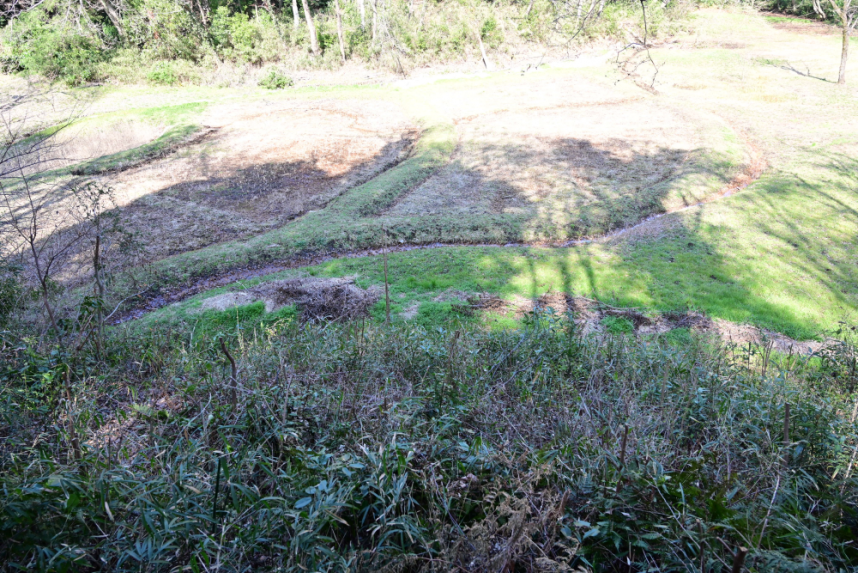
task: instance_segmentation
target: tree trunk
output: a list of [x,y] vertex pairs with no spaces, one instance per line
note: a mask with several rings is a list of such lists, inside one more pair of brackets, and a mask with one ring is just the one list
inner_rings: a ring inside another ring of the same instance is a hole
[[125,38],[125,33],[120,13],[118,11],[108,0],[101,0],[101,4],[105,12],[113,25],[117,30],[120,37]]
[[97,289],[98,296],[96,313],[97,323],[97,332],[96,347],[99,357],[101,356],[104,337],[104,323],[103,308],[105,297],[105,290],[101,276],[101,262],[100,258],[101,242],[101,234],[100,231],[96,234],[95,246],[93,260],[94,277]]
[[370,0],[372,4],[372,41],[373,47],[376,43],[377,37],[377,17],[378,5],[377,7],[378,0]]
[[319,55],[319,48],[318,39],[309,6],[308,0],[302,0],[302,4],[304,9],[305,17],[310,37],[311,49],[315,55]]
[[844,18],[844,21],[842,33],[842,47],[841,60],[838,79],[838,84],[846,84],[846,69],[848,57],[849,39],[849,30],[848,19]]
[[293,23],[293,30],[297,31],[300,25],[300,16],[298,7],[297,0],[292,0],[291,5],[292,3]]
[[344,64],[346,59],[345,55],[344,44],[344,39],[340,6],[339,0],[335,0],[336,21],[339,45],[341,57]]
[[358,4],[361,18],[361,28],[365,28],[366,26],[365,0],[358,0]]
[[487,57],[481,37],[480,33],[476,30],[475,34],[478,41],[478,44],[484,65],[487,70],[491,70],[492,68],[491,64]]

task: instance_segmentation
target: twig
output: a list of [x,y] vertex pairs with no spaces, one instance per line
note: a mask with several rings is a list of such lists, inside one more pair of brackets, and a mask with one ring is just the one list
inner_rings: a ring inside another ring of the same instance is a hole
[[385,302],[386,324],[390,324],[390,304],[389,291],[388,268],[387,249],[388,251],[387,231],[383,226],[382,230],[385,236],[385,248],[383,251],[384,277],[385,293]]
[[[779,490],[780,480],[780,475],[777,476],[776,486],[765,518],[763,524],[758,540],[757,545],[757,550],[760,547],[764,534],[771,512],[773,506],[776,499],[777,494]],[[736,566],[734,561],[734,572],[739,571],[735,568]],[[741,559],[744,560],[744,555]],[[739,565],[741,568],[741,561]]]
[[237,392],[236,388],[237,384],[237,367],[234,359],[228,350],[222,337],[220,340],[221,349],[228,359],[231,366],[231,386],[230,384],[231,394],[230,398],[233,408],[237,403]]

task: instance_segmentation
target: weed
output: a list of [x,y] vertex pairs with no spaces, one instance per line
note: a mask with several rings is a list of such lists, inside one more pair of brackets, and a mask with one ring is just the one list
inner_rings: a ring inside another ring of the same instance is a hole
[[268,73],[259,80],[258,85],[261,87],[271,90],[285,89],[286,87],[290,87],[294,85],[294,81],[288,76],[279,70],[271,68]]
[[601,323],[609,333],[616,335],[629,334],[634,333],[634,324],[628,319],[623,317],[611,316],[610,315],[604,317],[601,321]]
[[152,83],[156,85],[173,85],[177,83],[178,78],[170,62],[162,61],[156,63],[152,68],[147,75],[147,79]]
[[[288,320],[235,332],[227,315],[206,315],[206,336],[157,329],[143,334],[115,331],[106,348],[107,361],[78,360],[66,376],[66,353],[41,351],[7,337],[0,374],[4,456],[0,462],[0,546],[7,566],[54,571],[96,563],[115,571],[137,570],[142,560],[153,571],[228,562],[231,569],[346,571],[355,568],[496,570],[501,561],[510,569],[581,568],[611,572],[629,564],[640,569],[730,571],[736,548],[747,547],[749,570],[797,570],[811,562],[825,571],[847,570],[858,556],[846,540],[854,538],[856,478],[848,462],[858,437],[849,418],[855,397],[828,383],[831,370],[803,358],[762,372],[739,352],[706,344],[687,347],[617,338],[585,338],[563,316],[537,315],[524,329],[488,332],[463,325],[447,328],[362,323],[303,325]],[[226,363],[217,340],[234,355],[235,368]],[[782,439],[787,403],[790,410],[787,443]]]
[[669,343],[678,346],[686,346],[692,342],[692,336],[690,330],[687,328],[677,328],[670,331],[664,335],[664,339]]

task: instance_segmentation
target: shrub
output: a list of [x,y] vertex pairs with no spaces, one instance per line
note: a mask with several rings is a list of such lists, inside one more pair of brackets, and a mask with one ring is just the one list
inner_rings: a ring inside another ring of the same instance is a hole
[[21,269],[20,265],[14,264],[4,264],[0,263],[0,328],[6,327],[14,311],[18,305],[22,290],[20,282],[20,275]]
[[159,60],[181,59],[195,62],[200,60],[208,50],[203,25],[187,11],[171,0],[142,0],[135,10],[130,10],[126,19],[127,44],[134,46],[140,46],[152,59]]
[[[451,329],[357,323],[308,325],[289,319],[252,328],[262,309],[249,307],[198,319],[209,326],[204,336],[176,323],[149,324],[152,330],[116,331],[104,349],[105,361],[82,355],[68,371],[62,353],[30,347],[24,339],[0,344],[0,384],[16,391],[0,393],[4,455],[0,460],[0,554],[17,568],[49,571],[78,570],[91,563],[112,571],[138,571],[144,559],[149,571],[202,570],[219,559],[234,570],[329,571],[370,570],[661,571],[730,572],[736,547],[749,547],[744,571],[851,571],[858,555],[851,541],[858,530],[858,482],[850,462],[858,437],[851,415],[855,396],[838,391],[813,359],[774,357],[766,375],[746,355],[703,344],[681,349],[654,341],[582,336],[572,321],[547,314],[519,330],[488,332],[463,325]],[[779,440],[790,404],[789,442]],[[39,399],[62,406],[38,409]],[[246,313],[241,326],[228,317]]]
[[4,67],[9,70],[41,75],[49,79],[62,81],[71,86],[79,85],[97,79],[97,66],[104,56],[98,39],[84,34],[73,28],[51,20],[39,9],[21,17],[14,28],[5,30],[3,41],[5,48]]
[[293,79],[277,69],[271,68],[266,75],[261,78],[258,83],[259,86],[270,90],[285,89],[286,87],[290,87],[294,85]]
[[263,12],[251,19],[245,13],[233,13],[225,6],[220,6],[213,14],[209,33],[216,49],[223,58],[236,61],[255,64],[276,59],[282,47],[276,23],[271,15],[267,12]]
[[490,16],[484,20],[480,30],[480,34],[482,41],[492,48],[497,48],[503,40],[503,35],[494,16]]
[[147,75],[147,79],[152,83],[159,85],[174,85],[178,80],[176,74],[171,62],[161,61],[155,64]]
[[611,316],[610,315],[604,317],[601,321],[601,323],[609,333],[617,335],[628,334],[634,333],[634,324],[628,319],[623,317]]

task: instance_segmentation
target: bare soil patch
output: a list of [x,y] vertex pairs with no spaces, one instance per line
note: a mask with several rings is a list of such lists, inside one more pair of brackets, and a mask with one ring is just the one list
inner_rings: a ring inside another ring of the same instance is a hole
[[533,299],[518,297],[510,302],[489,294],[471,295],[461,298],[462,304],[468,304],[471,308],[503,314],[513,313],[517,319],[538,310],[544,311],[548,309],[559,315],[570,313],[584,334],[600,334],[606,331],[603,321],[607,317],[625,318],[632,324],[636,335],[651,335],[664,334],[676,329],[685,328],[693,332],[714,335],[727,344],[770,346],[775,351],[787,354],[810,354],[823,348],[826,343],[810,341],[801,342],[776,332],[745,324],[739,324],[729,321],[711,318],[697,311],[658,313],[644,313],[637,309],[613,307],[597,301],[555,292]]
[[624,85],[608,85],[591,81],[579,76],[566,75],[562,76],[555,75],[550,71],[544,71],[529,72],[524,80],[521,73],[513,73],[503,76],[503,81],[489,84],[450,86],[439,84],[437,97],[433,97],[433,104],[457,122],[469,121],[492,114],[514,111],[536,111],[563,108],[573,109],[601,105],[613,105],[634,100],[646,99],[636,87]]
[[[111,187],[124,229],[134,234],[143,251],[126,264],[154,261],[171,255],[264,232],[312,209],[320,208],[346,190],[368,180],[406,157],[419,134],[396,105],[382,101],[292,101],[214,106],[203,119],[205,127],[194,136],[139,164],[117,167],[94,178]],[[122,121],[112,126],[93,128],[81,135],[71,130],[52,142],[50,166],[58,167],[139,147],[160,137],[164,127],[143,122]],[[76,203],[69,187],[93,179],[81,176],[55,184],[45,184],[40,191],[52,208],[46,213],[41,225],[62,230],[74,227]],[[68,251],[68,262],[56,277],[71,284],[87,277],[92,253]],[[18,239],[7,226],[0,228],[0,249],[18,250]],[[13,197],[23,208],[26,197]]]
[[840,29],[825,22],[816,21],[808,19],[780,14],[770,13],[763,14],[778,19],[769,20],[769,24],[774,28],[780,30],[797,33],[817,35],[837,35],[841,34]]
[[[133,149],[152,142],[157,139],[166,132],[165,126],[147,121],[125,119],[106,125],[85,123],[68,126],[36,146],[29,145],[25,142],[21,146],[27,151],[24,163],[27,167],[18,171],[27,175],[65,167]],[[12,154],[16,153],[13,147]]]

